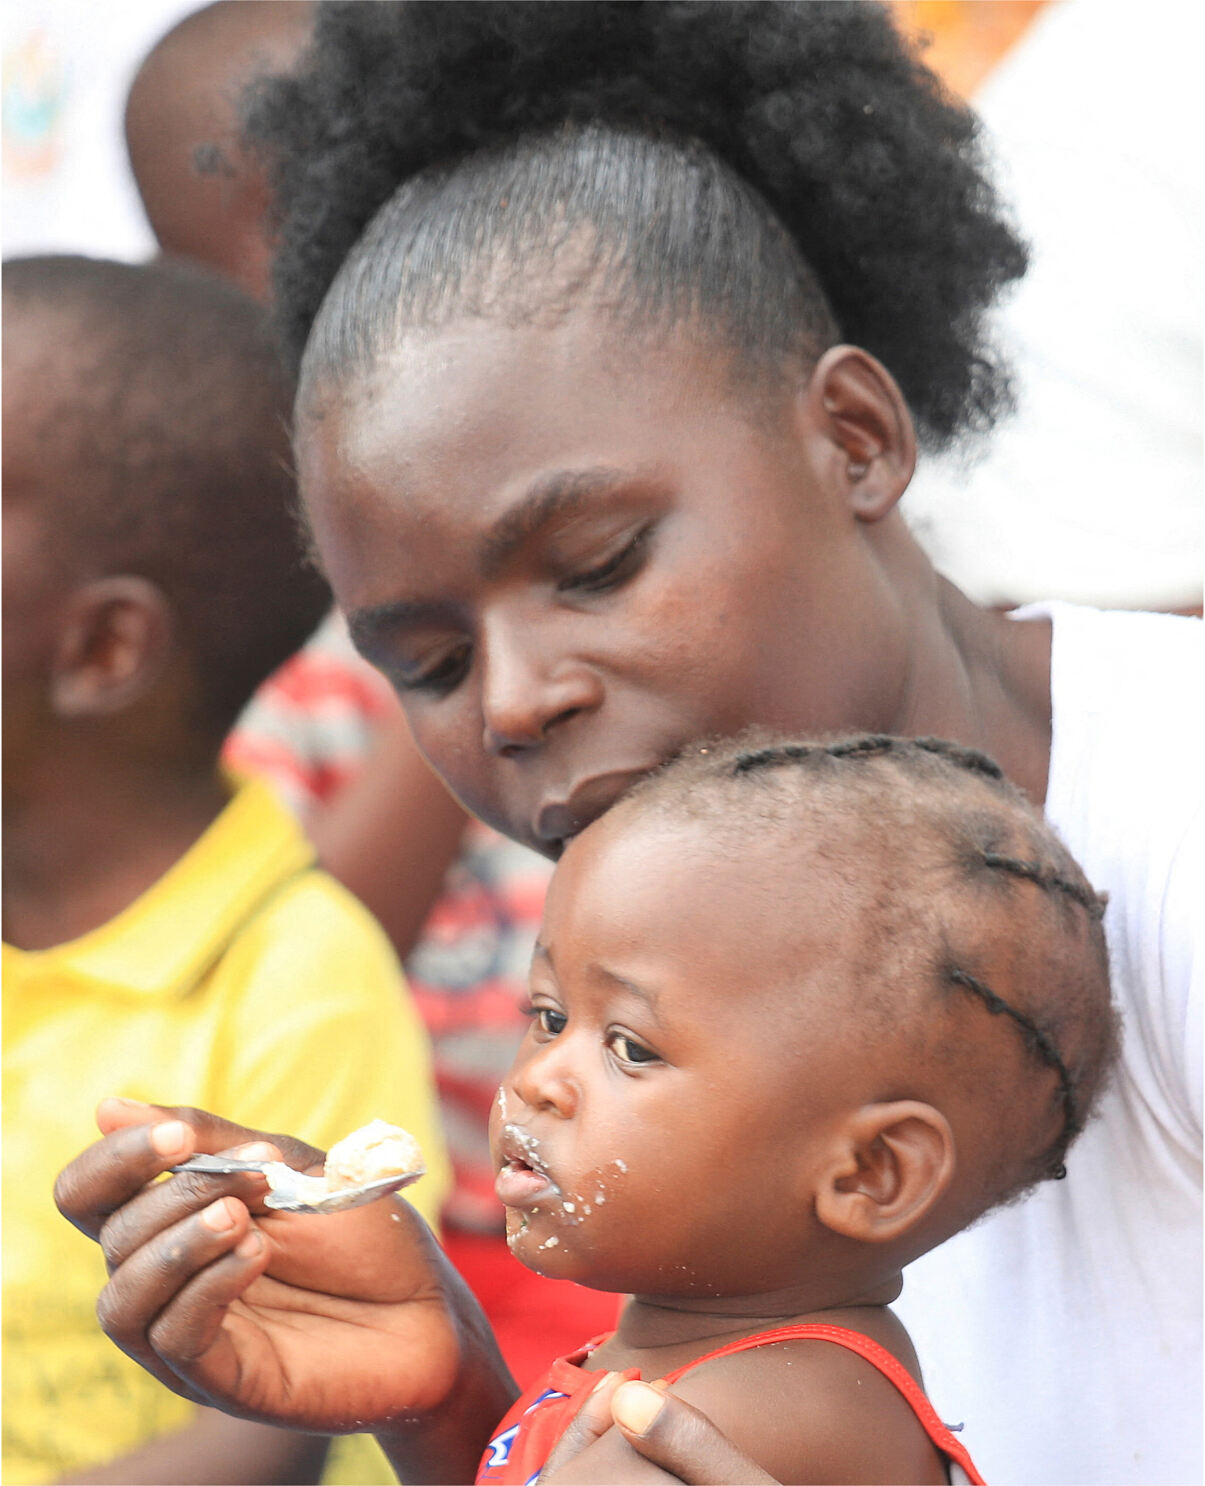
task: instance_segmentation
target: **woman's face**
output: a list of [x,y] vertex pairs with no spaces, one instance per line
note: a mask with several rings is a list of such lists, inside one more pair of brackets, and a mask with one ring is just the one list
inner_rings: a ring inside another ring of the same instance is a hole
[[298,462],[304,503],[320,556],[358,648],[396,686],[421,751],[469,809],[497,829],[553,857],[633,781],[693,740],[758,724],[799,732],[890,729],[905,687],[905,637],[876,525],[858,520],[843,497],[849,456],[818,428],[813,397],[738,388],[717,351],[684,335],[626,343],[596,314],[581,309],[552,326],[469,321],[411,339],[350,386],[310,391],[297,425]]

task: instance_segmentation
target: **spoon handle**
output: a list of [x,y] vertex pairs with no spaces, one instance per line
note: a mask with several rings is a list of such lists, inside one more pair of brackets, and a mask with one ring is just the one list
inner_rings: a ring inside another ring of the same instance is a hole
[[249,1171],[262,1173],[265,1162],[204,1154],[198,1154],[181,1163],[167,1168],[172,1172],[196,1171],[213,1174],[229,1174]]

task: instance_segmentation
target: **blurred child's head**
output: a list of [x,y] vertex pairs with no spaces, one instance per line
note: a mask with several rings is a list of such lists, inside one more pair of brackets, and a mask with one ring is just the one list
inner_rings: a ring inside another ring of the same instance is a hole
[[249,82],[259,74],[288,70],[303,49],[311,30],[313,5],[307,0],[218,0],[187,15],[157,42],[140,65],[126,102],[125,131],[130,164],[152,230],[163,252],[200,261],[227,275],[257,299],[267,298],[270,253],[268,189],[258,162],[240,145],[238,103]]
[[74,257],[12,259],[3,268],[5,604],[6,759],[15,764],[22,748],[48,749],[56,729],[135,724],[139,746],[164,754],[215,752],[233,719],[262,679],[303,642],[327,607],[327,588],[299,558],[288,438],[290,387],[264,329],[261,310],[236,289],[207,271],[163,263],[139,266]]
[[814,1303],[832,1305],[866,1295],[917,1255],[1044,1178],[1062,1176],[1065,1151],[1090,1114],[1117,1050],[1100,900],[1041,816],[978,753],[929,740],[856,737],[827,745],[746,738],[693,750],[641,784],[572,844],[555,872],[531,975],[533,1024],[498,1098],[492,1134],[512,1249],[528,1266],[607,1289],[680,1296],[765,1294],[808,1283]]

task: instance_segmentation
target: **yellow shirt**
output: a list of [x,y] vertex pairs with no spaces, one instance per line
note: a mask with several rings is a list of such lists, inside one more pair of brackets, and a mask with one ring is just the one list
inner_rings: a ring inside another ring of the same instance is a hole
[[[424,1031],[406,993],[399,965],[383,932],[359,902],[313,864],[313,849],[266,784],[247,781],[191,850],[143,896],[108,924],[67,944],[34,953],[3,947],[3,1458],[5,1483],[42,1482],[125,1453],[188,1422],[192,1409],[121,1353],[99,1330],[94,1307],[105,1277],[100,1250],[58,1215],[52,1200],[53,1177],[64,1164],[98,1136],[92,1112],[100,1098],[111,1093],[153,1102],[199,1106],[256,1129],[292,1133],[322,1148],[375,1116],[403,1125],[422,1143],[429,1174],[406,1194],[432,1224],[449,1183]],[[371,1482],[394,1479],[378,1453],[376,1466],[339,1467],[338,1480]]]

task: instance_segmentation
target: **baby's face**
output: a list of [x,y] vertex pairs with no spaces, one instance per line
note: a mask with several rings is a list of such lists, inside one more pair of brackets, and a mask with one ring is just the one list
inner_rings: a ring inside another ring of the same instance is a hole
[[539,1272],[648,1296],[748,1294],[792,1283],[814,1227],[809,1193],[827,1138],[861,1094],[862,1080],[844,1056],[844,1028],[832,1014],[831,981],[846,931],[819,873],[813,890],[793,881],[786,893],[771,850],[724,851],[701,823],[671,823],[621,805],[574,842],[555,873],[531,974],[531,1026],[496,1102],[490,1134],[512,1253]]

